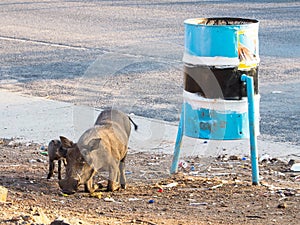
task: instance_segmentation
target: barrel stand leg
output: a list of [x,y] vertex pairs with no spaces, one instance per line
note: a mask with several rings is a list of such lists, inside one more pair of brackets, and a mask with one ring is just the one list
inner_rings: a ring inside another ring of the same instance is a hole
[[180,149],[182,141],[183,133],[183,112],[181,115],[179,124],[178,129],[177,136],[176,140],[175,147],[174,151],[172,164],[170,172],[172,174],[177,173],[178,169],[179,158],[180,154]]
[[252,184],[254,185],[258,185],[259,183],[259,171],[258,164],[257,143],[257,138],[255,126],[255,119],[254,94],[254,90],[253,77],[248,76],[244,74],[241,77],[241,81],[246,82],[247,95],[248,99],[248,114],[249,124],[250,144],[251,159],[252,175]]

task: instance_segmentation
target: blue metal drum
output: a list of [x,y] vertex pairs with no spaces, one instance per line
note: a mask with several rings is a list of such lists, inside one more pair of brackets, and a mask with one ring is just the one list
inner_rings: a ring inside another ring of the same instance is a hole
[[[247,108],[248,104],[247,95],[245,84],[241,80],[241,75],[245,74],[254,78],[255,94],[255,104],[257,109],[259,108],[258,79],[258,66],[259,62],[258,45],[258,27],[259,23],[257,20],[236,18],[198,18],[185,20],[185,49],[183,58],[184,66],[184,76],[183,111],[182,115],[183,119],[183,134],[190,137],[197,138],[224,140],[230,140],[248,138],[249,134],[248,113]],[[257,118],[256,131],[259,132],[259,123]],[[259,119],[258,109],[255,115]]]

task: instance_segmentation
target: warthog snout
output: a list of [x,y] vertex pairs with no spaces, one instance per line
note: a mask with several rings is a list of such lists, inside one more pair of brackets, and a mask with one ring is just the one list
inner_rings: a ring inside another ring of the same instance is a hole
[[59,185],[61,189],[62,192],[66,194],[73,194],[78,190],[79,182],[79,181],[71,177],[69,178],[63,179],[59,181]]

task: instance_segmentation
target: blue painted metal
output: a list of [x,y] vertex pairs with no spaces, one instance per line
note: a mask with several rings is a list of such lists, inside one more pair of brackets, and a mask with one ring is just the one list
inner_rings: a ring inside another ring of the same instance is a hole
[[[247,69],[255,67],[259,61],[258,50],[259,52],[258,37],[258,31],[259,21],[250,19],[232,18],[194,18],[192,19],[188,19],[184,21],[185,29],[185,54],[201,58],[205,61],[205,57],[209,57],[216,59],[215,57],[222,58],[220,66],[227,65],[228,61],[225,59],[237,59],[236,64],[231,61],[230,65],[234,66],[238,66],[243,69]],[[214,19],[217,24],[211,24],[207,21],[213,21]],[[239,59],[241,63],[238,63]]]
[[185,46],[186,52],[190,54],[190,55],[206,57],[212,57],[219,56],[237,58],[238,56],[237,43],[238,39],[236,33],[237,29],[233,27],[232,28],[223,26],[219,27],[220,26],[211,26],[190,24],[185,21]]
[[197,109],[193,109],[189,103],[184,103],[184,121],[185,119],[184,135],[190,137],[194,138],[198,138],[220,140],[232,140],[245,138],[249,138],[248,125],[248,117],[247,112],[241,113],[229,110],[225,111],[220,111],[209,109],[203,108]]
[[250,142],[251,161],[252,171],[252,184],[254,185],[258,185],[259,183],[259,171],[258,164],[257,143],[257,136],[255,126],[255,121],[254,92],[254,86],[253,77],[248,76],[244,74],[241,77],[241,81],[246,82],[246,86],[248,99],[248,114],[249,122]]
[[180,149],[182,141],[184,125],[184,118],[183,113],[184,115],[184,110],[182,110],[182,111],[178,128],[177,136],[175,146],[173,157],[170,173],[173,174],[177,172],[178,168],[179,159],[180,155]]

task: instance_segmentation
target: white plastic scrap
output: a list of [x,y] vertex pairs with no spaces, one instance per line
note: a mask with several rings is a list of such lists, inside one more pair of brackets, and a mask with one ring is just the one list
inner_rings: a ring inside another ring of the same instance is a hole
[[292,165],[291,170],[296,172],[300,172],[300,163],[296,163]]
[[176,187],[178,184],[178,182],[174,182],[166,185],[162,185],[163,188],[169,188]]

